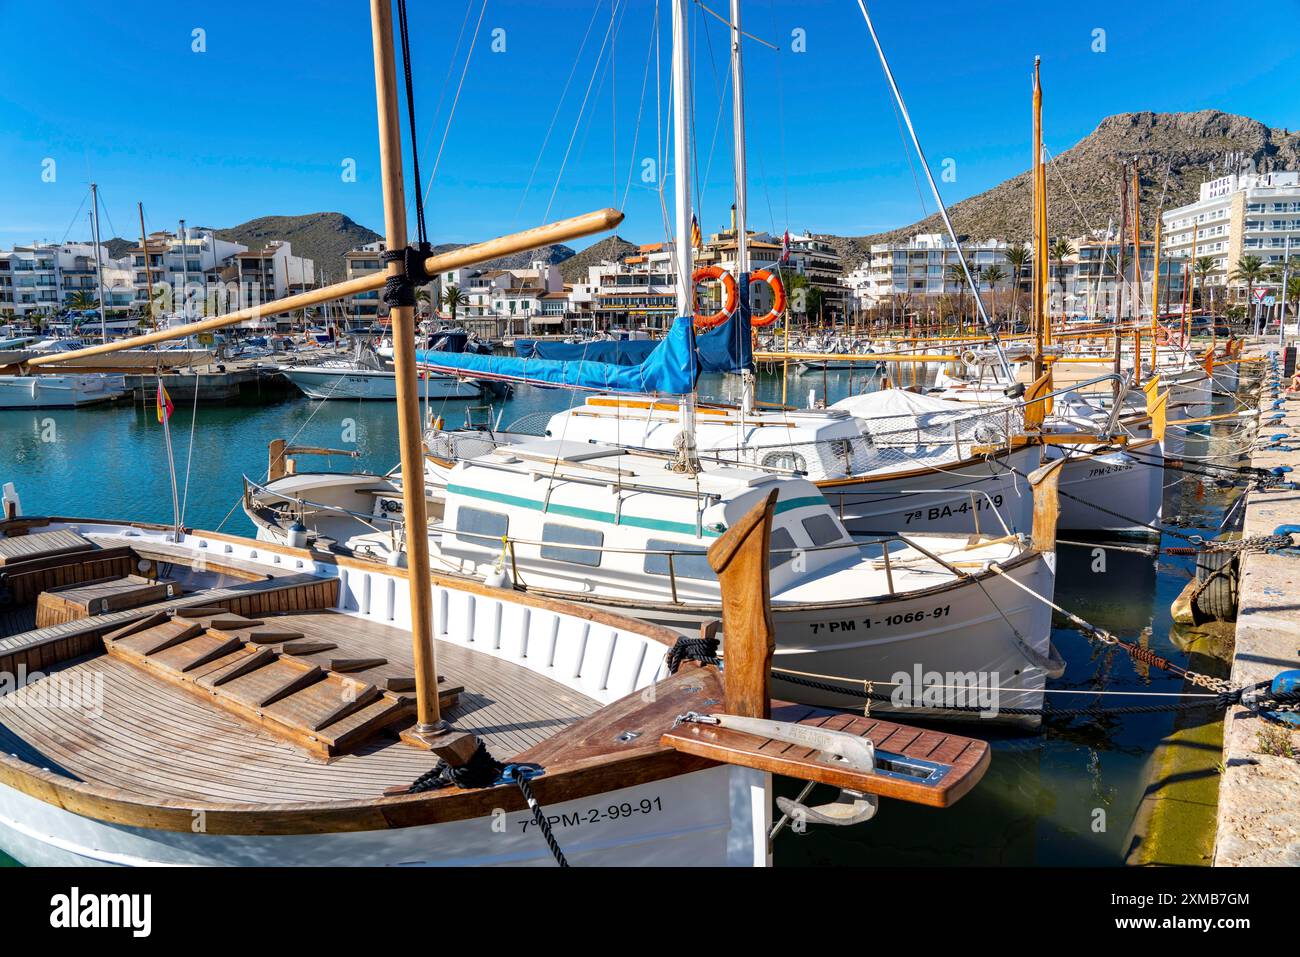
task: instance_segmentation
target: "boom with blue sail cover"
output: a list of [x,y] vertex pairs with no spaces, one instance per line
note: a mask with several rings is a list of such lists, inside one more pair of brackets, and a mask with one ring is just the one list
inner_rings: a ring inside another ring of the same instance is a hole
[[692,317],[680,317],[675,320],[668,334],[639,365],[625,366],[583,360],[567,361],[417,350],[416,359],[421,368],[441,373],[479,379],[515,382],[541,386],[579,389],[591,391],[670,395],[683,395],[693,393],[700,370]]

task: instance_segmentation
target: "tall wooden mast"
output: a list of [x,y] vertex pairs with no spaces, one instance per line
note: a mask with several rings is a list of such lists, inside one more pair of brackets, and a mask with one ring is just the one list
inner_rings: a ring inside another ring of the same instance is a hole
[[1040,77],[1040,58],[1035,56],[1033,82],[1033,155],[1032,170],[1033,192],[1033,239],[1032,322],[1035,338],[1033,379],[1040,378],[1044,370],[1044,347],[1050,340],[1048,311],[1046,307],[1047,289],[1047,258],[1045,178],[1042,160],[1042,93]]
[[[408,565],[417,707],[416,736],[434,736],[447,728],[440,715],[432,630],[432,585],[430,575],[423,452],[416,364],[414,306],[391,306],[390,314],[393,343],[405,538]],[[403,250],[407,244],[406,205],[404,195],[403,164],[394,54],[391,0],[371,0],[372,39],[385,223],[385,241],[387,250]],[[405,264],[399,259],[387,262],[387,277],[405,277]]]

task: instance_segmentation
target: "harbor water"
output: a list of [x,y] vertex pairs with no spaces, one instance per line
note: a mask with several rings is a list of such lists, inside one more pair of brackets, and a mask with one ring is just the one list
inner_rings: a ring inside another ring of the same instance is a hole
[[[775,846],[777,864],[966,865],[1118,865],[1134,858],[1149,838],[1133,826],[1151,779],[1153,752],[1176,725],[1173,714],[1155,713],[1048,719],[1041,730],[1026,734],[967,724],[960,731],[991,739],[992,766],[977,788],[952,809],[942,811],[885,801],[874,820],[852,828],[809,827],[807,834],[785,829]],[[166,447],[153,407],[119,405],[67,411],[0,412],[0,480],[15,483],[25,512],[171,523],[173,506]],[[398,462],[393,404],[285,398],[269,403],[177,407],[171,423],[178,487],[186,526],[251,535],[254,529],[239,507],[243,475],[258,481],[266,475],[268,442],[279,437],[300,445],[356,450],[358,457],[304,458],[303,468],[388,471]],[[1141,643],[1180,665],[1189,661],[1188,637],[1174,632],[1168,607],[1191,576],[1192,558],[1095,547],[1093,543],[1060,546],[1056,602],[1124,639]],[[1182,680],[1136,664],[1114,648],[1100,648],[1059,618],[1052,638],[1068,664],[1064,675],[1050,686],[1074,693],[1049,696],[1054,708],[1115,707],[1167,700],[1115,695],[1119,691],[1181,692]],[[580,400],[566,391],[519,387],[512,398],[492,409],[461,401],[433,402],[429,410],[454,428],[469,416],[534,432],[548,415]],[[1168,470],[1164,516],[1184,533],[1215,527],[1236,491],[1216,489],[1196,477]],[[811,391],[832,401],[875,384],[868,375],[843,371],[798,373],[792,370],[784,386],[790,404],[805,404]],[[704,398],[735,400],[738,382],[706,377],[700,389]],[[759,376],[759,399],[779,402],[784,387],[779,374]],[[1216,783],[1211,772],[1203,772],[1210,827]],[[1209,838],[1194,821],[1192,843]],[[777,791],[793,797],[796,789],[781,781]],[[1164,545],[1181,544],[1166,534]]]

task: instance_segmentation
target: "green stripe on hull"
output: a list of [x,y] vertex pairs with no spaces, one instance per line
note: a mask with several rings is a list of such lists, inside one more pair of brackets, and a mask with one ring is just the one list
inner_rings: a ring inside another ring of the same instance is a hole
[[[552,503],[548,506],[540,501],[512,495],[453,484],[448,484],[447,492],[473,498],[505,504],[541,512],[608,524],[636,527],[654,531],[671,532],[698,537],[695,524],[625,515],[618,516],[610,512]],[[798,508],[826,504],[824,497],[817,495],[778,501],[775,510],[778,514]],[[717,537],[726,529],[718,530],[703,528],[703,537]]]

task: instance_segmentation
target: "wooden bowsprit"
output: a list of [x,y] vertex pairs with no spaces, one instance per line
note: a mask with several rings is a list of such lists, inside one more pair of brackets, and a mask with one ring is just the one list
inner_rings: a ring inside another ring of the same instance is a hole
[[[689,711],[679,716],[672,729],[661,736],[661,743],[676,750],[715,761],[801,779],[809,783],[796,801],[781,799],[778,804],[786,815],[822,823],[855,825],[873,817],[880,796],[945,808],[965,794],[981,779],[991,759],[987,743],[962,736],[916,729],[889,721],[781,703],[774,707],[770,697],[771,664],[775,646],[767,571],[771,524],[776,500],[775,491],[714,543],[707,556],[722,585],[725,700],[718,711]],[[801,803],[817,782],[840,788],[839,796],[827,805],[807,806]]]

